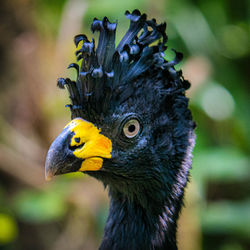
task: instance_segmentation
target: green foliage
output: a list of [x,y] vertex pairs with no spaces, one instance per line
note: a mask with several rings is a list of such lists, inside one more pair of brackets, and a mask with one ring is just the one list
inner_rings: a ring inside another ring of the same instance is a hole
[[148,0],[143,0],[133,1],[135,0],[120,1],[118,5],[116,0],[105,0],[107,1],[99,0],[95,0],[93,1],[89,1],[89,4],[88,11],[83,19],[87,21],[85,22],[91,23],[94,17],[96,17],[102,19],[105,14],[110,20],[115,21],[123,18],[126,9],[131,11],[137,8],[141,9],[141,11],[146,11],[145,8],[146,3],[147,4]]
[[250,225],[250,200],[238,203],[225,201],[223,202],[218,202],[210,205],[206,208],[202,214],[202,224],[203,230],[216,234],[223,234],[236,235],[241,238],[245,238],[250,239],[250,227],[247,225]]
[[42,223],[55,220],[55,221],[61,219],[65,214],[67,210],[67,207],[65,202],[65,198],[62,193],[59,193],[54,190],[48,190],[47,192],[43,191],[23,190],[22,192],[18,193],[14,199],[14,208],[19,218],[20,219],[27,222],[38,223]]
[[58,34],[63,8],[67,0],[51,0],[53,1],[47,0],[38,0],[34,2],[35,6],[35,10],[32,14],[34,15],[34,21],[37,26],[39,29],[41,34],[43,35],[56,37],[57,33]]
[[215,148],[202,150],[195,154],[193,165],[193,173],[197,179],[202,179],[203,182],[210,180],[222,182],[226,182],[231,181],[248,179],[250,178],[249,163],[249,158],[237,149],[235,148],[230,148],[222,147],[224,148],[217,147],[213,147]]

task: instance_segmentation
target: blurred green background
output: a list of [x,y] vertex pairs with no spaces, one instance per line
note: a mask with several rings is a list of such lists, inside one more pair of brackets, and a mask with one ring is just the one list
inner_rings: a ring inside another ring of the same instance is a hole
[[150,19],[154,17],[160,22],[167,21],[167,31],[169,38],[166,59],[172,59],[174,55],[170,47],[184,53],[184,60],[177,67],[182,69],[185,77],[193,84],[187,94],[190,98],[190,106],[198,126],[191,181],[186,192],[185,205],[179,223],[178,240],[180,250],[218,249],[223,250],[241,250],[250,249],[250,166],[249,162],[250,144],[250,71],[249,67],[250,43],[250,2],[246,0],[237,1],[215,0],[188,0],[184,1],[172,0],[129,0],[125,1],[107,0],[3,0],[0,4],[0,184],[0,249],[9,250],[14,249],[21,250],[57,250],[97,249],[101,239],[108,209],[108,197],[101,184],[95,180],[81,174],[61,176],[46,184],[44,180],[44,163],[47,149],[52,141],[70,119],[70,112],[63,106],[69,102],[66,92],[56,88],[56,78],[74,76],[72,71],[66,71],[67,65],[75,60],[74,53],[73,36],[79,33],[84,33],[91,37],[89,27],[94,17],[101,18],[106,15],[113,21],[118,21],[117,40],[121,38],[128,26],[124,13],[127,9],[131,11],[135,8],[147,13]]

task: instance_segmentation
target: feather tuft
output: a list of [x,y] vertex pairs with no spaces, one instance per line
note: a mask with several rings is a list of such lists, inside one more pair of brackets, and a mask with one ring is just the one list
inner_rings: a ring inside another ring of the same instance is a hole
[[[68,68],[75,68],[77,72],[77,78],[75,82],[68,79],[59,78],[57,84],[61,88],[67,87],[72,104],[71,108],[72,117],[80,115],[88,120],[88,113],[104,114],[111,108],[126,100],[133,94],[135,81],[150,71],[152,75],[157,69],[167,82],[166,89],[161,92],[167,95],[177,93],[189,88],[189,82],[183,79],[181,71],[176,71],[174,66],[182,60],[182,54],[173,50],[176,54],[175,59],[169,62],[164,59],[164,52],[168,48],[165,45],[167,41],[166,28],[166,23],[157,24],[155,19],[148,20],[146,14],[143,14],[137,9],[131,12],[126,11],[125,15],[130,22],[129,29],[115,48],[115,38],[117,23],[111,23],[106,16],[101,20],[94,18],[91,28],[92,32],[99,32],[99,37],[97,46],[95,49],[95,39],[89,40],[85,34],[75,35],[74,42],[78,49],[75,53],[77,61],[82,60],[80,68],[76,63],[70,64]],[[83,46],[78,48],[81,41]]]

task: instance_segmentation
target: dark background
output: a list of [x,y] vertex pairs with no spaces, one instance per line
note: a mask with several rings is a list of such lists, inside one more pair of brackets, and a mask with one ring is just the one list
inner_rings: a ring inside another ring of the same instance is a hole
[[250,102],[249,65],[250,45],[249,1],[215,0],[187,0],[183,1],[171,0],[128,0],[124,1],[110,0],[10,0],[2,0],[0,4],[0,249],[9,250],[14,249],[21,250],[64,250],[97,249],[101,239],[108,209],[108,197],[101,184],[95,180],[81,174],[61,176],[46,184],[44,178],[44,163],[47,149],[52,141],[70,119],[70,111],[63,107],[69,100],[66,92],[56,88],[56,78],[61,77],[74,77],[73,72],[65,70],[68,64],[75,61],[74,54],[73,36],[79,33],[84,33],[91,37],[89,27],[94,17],[101,18],[106,15],[113,21],[118,21],[117,42],[129,26],[124,14],[125,10],[137,8],[160,21],[168,21],[167,31],[169,38],[166,59],[172,59],[174,55],[170,48],[174,48],[184,53],[184,59],[177,67],[183,69],[185,78],[190,80],[192,87],[187,94],[190,98],[190,107],[197,122],[197,137],[191,181],[186,192],[186,206],[182,212],[178,230],[179,246],[181,250],[217,249],[222,250],[241,250],[250,249],[250,166],[249,162],[250,144]]

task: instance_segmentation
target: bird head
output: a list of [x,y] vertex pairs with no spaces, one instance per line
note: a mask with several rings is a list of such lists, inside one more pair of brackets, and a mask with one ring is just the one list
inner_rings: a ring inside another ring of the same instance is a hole
[[100,33],[97,49],[94,40],[90,41],[82,34],[75,37],[75,44],[79,48],[76,52],[77,60],[82,60],[80,67],[74,63],[69,65],[77,70],[77,77],[75,81],[69,79],[58,78],[58,87],[68,89],[71,102],[68,106],[71,110],[72,118],[52,144],[48,152],[46,162],[46,176],[48,180],[55,175],[78,171],[86,173],[102,181],[106,185],[129,195],[161,188],[171,190],[182,172],[188,173],[191,162],[190,156],[194,141],[193,130],[195,126],[188,108],[188,100],[185,96],[185,91],[191,85],[182,76],[181,71],[176,71],[174,66],[182,60],[182,54],[175,51],[175,59],[171,61],[164,60],[164,52],[167,48],[165,45],[167,41],[166,24],[157,24],[155,19],[148,20],[146,15],[135,9],[132,13],[126,12],[126,16],[130,21],[129,29],[120,42],[115,48],[115,41],[116,23],[111,23],[105,16],[102,21],[94,19],[91,28],[93,32],[97,31]]

